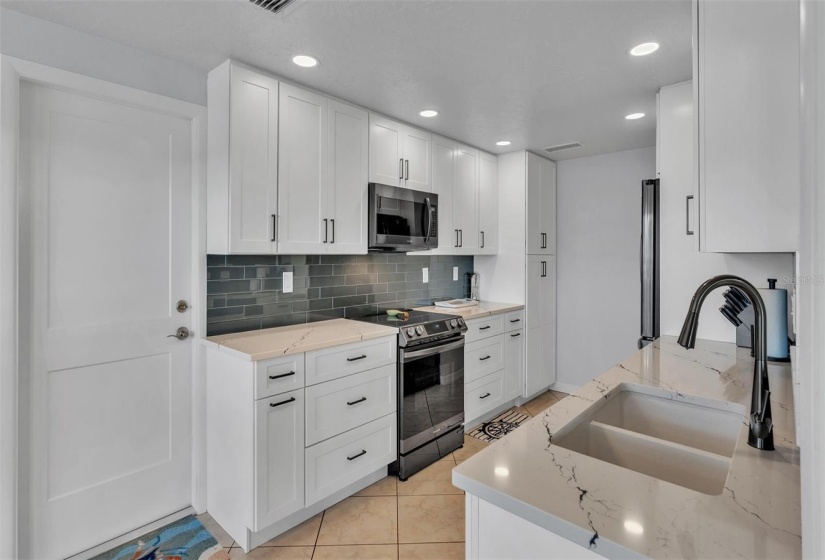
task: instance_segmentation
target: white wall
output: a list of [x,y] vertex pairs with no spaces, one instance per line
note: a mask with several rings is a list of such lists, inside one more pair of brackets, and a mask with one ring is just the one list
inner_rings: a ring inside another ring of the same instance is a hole
[[[657,125],[658,160],[657,165],[660,181],[660,237],[661,335],[676,335],[680,332],[689,302],[698,286],[710,277],[721,274],[732,274],[742,276],[759,288],[768,288],[766,278],[778,278],[777,287],[792,290],[793,286],[782,281],[794,277],[793,254],[726,254],[700,253],[695,249],[696,237],[686,235],[686,196],[694,194],[693,169],[693,88],[690,82],[662,88],[659,97],[659,117]],[[704,305],[697,336],[701,339],[735,342],[735,328],[716,310],[724,304],[723,289],[709,295]],[[731,220],[747,220],[749,216],[732,216]],[[695,224],[694,208],[691,204],[691,221]]]
[[202,105],[206,105],[206,72],[117,43],[36,18],[5,9],[0,9],[0,53],[146,91]]
[[642,180],[655,178],[655,149],[651,147],[562,161],[558,163],[557,212],[557,300],[558,308],[557,361],[558,383],[561,388],[582,385],[635,352],[640,329],[640,303],[639,252]]

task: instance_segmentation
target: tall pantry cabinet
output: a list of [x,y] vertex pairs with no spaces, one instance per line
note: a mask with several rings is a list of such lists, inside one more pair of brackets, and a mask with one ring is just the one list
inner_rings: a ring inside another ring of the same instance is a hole
[[540,393],[556,382],[556,244],[555,240],[556,170],[555,162],[531,152],[522,151],[498,156],[498,199],[499,211],[497,256],[476,256],[475,267],[480,275],[485,298],[495,301],[523,302],[525,306],[525,378],[522,396],[528,398]]

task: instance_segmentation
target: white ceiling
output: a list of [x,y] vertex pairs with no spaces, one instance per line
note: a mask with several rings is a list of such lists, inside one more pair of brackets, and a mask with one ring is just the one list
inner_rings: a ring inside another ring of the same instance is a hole
[[[579,140],[586,146],[556,154],[554,160],[655,145],[655,95],[659,87],[691,79],[691,0],[584,1],[580,0],[300,0],[283,15],[274,15],[243,0],[123,0],[37,1],[3,0],[2,6],[207,70],[231,57],[333,95],[498,154],[520,148],[536,149]],[[658,52],[645,57],[630,57],[628,49],[646,40],[662,43]],[[301,69],[290,62],[296,53],[312,54],[322,61],[315,69]],[[441,113],[427,120],[417,112],[432,107]],[[646,118],[626,122],[624,114],[644,111]],[[496,140],[512,140],[508,148],[495,147]]]

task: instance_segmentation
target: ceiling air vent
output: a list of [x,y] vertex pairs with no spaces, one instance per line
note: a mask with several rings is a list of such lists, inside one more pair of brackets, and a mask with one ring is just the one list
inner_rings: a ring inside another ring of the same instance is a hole
[[574,148],[582,147],[585,145],[580,142],[573,142],[571,143],[561,144],[544,148],[544,151],[551,153]]
[[282,11],[295,1],[293,0],[248,0],[252,3],[269,11],[273,13],[278,13]]

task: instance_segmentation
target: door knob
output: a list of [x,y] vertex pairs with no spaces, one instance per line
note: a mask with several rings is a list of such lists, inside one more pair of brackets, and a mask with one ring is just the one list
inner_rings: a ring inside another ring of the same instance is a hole
[[183,313],[189,308],[188,303],[184,300],[179,300],[176,305],[176,309],[179,313]]
[[171,338],[173,337],[178,339],[182,341],[187,339],[190,335],[189,330],[185,327],[181,327],[177,329],[176,333],[172,335],[168,335],[167,338]]

